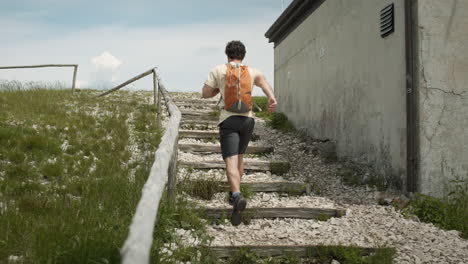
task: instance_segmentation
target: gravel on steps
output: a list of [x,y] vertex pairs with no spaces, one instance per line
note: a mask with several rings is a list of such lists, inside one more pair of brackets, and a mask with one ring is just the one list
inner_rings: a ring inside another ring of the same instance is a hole
[[353,205],[348,208],[347,215],[341,218],[332,218],[327,221],[292,219],[252,219],[250,225],[242,225],[235,227],[227,223],[219,225],[212,225],[208,227],[208,233],[213,236],[212,246],[267,245],[351,245],[363,247],[395,247],[397,251],[396,263],[468,263],[468,241],[461,239],[456,231],[444,231],[431,224],[422,223],[412,220],[406,219],[391,207],[360,205]]
[[[179,168],[177,176],[178,180],[191,179],[189,180],[202,179],[209,179],[222,181],[226,181],[225,169],[196,170],[190,171],[186,168]],[[243,175],[242,182],[257,182],[278,181],[285,181],[285,178],[270,173],[270,172],[255,172],[249,173]]]
[[[205,153],[196,153],[184,152],[179,150],[178,153],[178,159],[182,161],[201,162],[205,161],[218,160],[222,160],[222,157],[220,153],[215,154],[209,153],[203,154]],[[246,154],[244,157],[244,161],[271,161],[271,154],[259,155],[257,157],[253,158],[251,158],[255,156],[254,155]]]
[[[344,184],[340,174],[345,165],[343,162],[328,162],[316,152],[311,150],[313,146],[296,133],[283,133],[266,126],[264,121],[256,119],[255,133],[263,140],[268,139],[268,144],[275,147],[274,153],[263,156],[255,156],[255,160],[279,160],[290,161],[292,167],[290,172],[280,177],[265,173],[256,173],[245,175],[243,181],[289,180],[312,183],[313,196],[285,197],[270,194],[258,193],[249,201],[248,206],[280,206],[288,204],[299,204],[305,207],[326,207],[331,205],[348,209],[346,217],[332,218],[326,221],[295,219],[252,219],[250,225],[231,226],[228,222],[221,224],[208,226],[208,234],[213,237],[212,246],[269,245],[352,245],[364,247],[395,247],[398,252],[394,263],[453,263],[457,264],[468,263],[468,241],[461,238],[457,231],[442,230],[431,224],[422,223],[415,219],[407,219],[392,207],[385,207],[377,205],[376,197],[380,194],[375,188],[363,186],[349,186]],[[179,177],[201,178],[212,177],[225,181],[225,170],[194,170],[190,173],[185,169],[179,169]],[[204,155],[179,152],[179,160],[194,161],[219,160],[219,154]],[[191,199],[208,207],[226,207],[225,193],[219,193],[210,201],[203,201],[192,198]]]
[[[192,138],[182,138],[177,142],[180,144],[194,144],[205,145],[216,146],[220,146],[220,143],[218,139],[217,139],[213,142],[205,140],[201,140]],[[269,146],[271,145],[267,142],[269,141],[262,140],[259,140],[255,141],[250,141],[249,146]]]
[[[264,193],[260,192],[255,194],[250,198],[246,199],[249,208],[270,208],[275,207],[279,208],[292,207],[315,208],[326,208],[333,209],[337,208],[336,204],[331,200],[323,197],[303,196],[282,196],[277,193]],[[216,193],[213,199],[208,201],[206,200],[197,199],[192,197],[188,198],[190,200],[197,203],[200,207],[213,208],[233,208],[227,202],[226,197],[226,193]]]

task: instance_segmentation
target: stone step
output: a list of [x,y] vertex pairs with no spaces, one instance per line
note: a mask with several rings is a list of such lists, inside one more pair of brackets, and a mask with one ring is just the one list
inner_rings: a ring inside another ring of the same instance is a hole
[[[320,219],[334,217],[341,217],[346,215],[346,209],[313,208],[288,207],[284,208],[276,207],[278,208],[247,208],[243,213],[243,218],[253,219],[264,218],[272,219],[279,218],[288,218],[311,219]],[[203,208],[199,210],[201,210],[204,216],[210,219],[218,219],[225,218],[229,219],[233,208]]]
[[[288,172],[291,167],[289,162],[275,161],[244,161],[244,167],[246,170],[257,171],[270,171],[272,174],[281,175]],[[209,161],[199,162],[179,161],[178,166],[187,168],[190,167],[194,169],[225,169],[225,164],[223,160],[211,160]]]
[[[206,152],[217,153],[221,153],[221,149],[219,145],[210,145],[190,144],[179,144],[178,146],[179,150],[186,152]],[[274,151],[274,147],[260,146],[249,146],[246,151],[246,154],[255,154],[266,153],[270,153]]]
[[[245,250],[250,250],[260,257],[271,257],[289,255],[299,257],[322,257],[320,256],[315,256],[312,252],[319,252],[320,249],[333,247],[335,246],[314,245],[266,245],[264,246],[213,246],[205,248],[212,253],[214,257],[219,258],[228,258],[234,256],[236,252],[242,249]],[[368,256],[377,250],[376,249],[370,248],[359,248],[361,252],[361,256]],[[340,245],[341,246],[336,246],[341,248],[345,247]],[[357,247],[352,246],[353,249]]]

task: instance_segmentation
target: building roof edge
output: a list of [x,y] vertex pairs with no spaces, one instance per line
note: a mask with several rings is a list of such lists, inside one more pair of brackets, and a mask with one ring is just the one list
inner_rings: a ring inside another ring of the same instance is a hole
[[274,42],[276,47],[281,41],[285,38],[304,20],[320,6],[325,0],[294,0],[283,12],[268,30],[265,34],[265,37],[269,39],[269,42]]

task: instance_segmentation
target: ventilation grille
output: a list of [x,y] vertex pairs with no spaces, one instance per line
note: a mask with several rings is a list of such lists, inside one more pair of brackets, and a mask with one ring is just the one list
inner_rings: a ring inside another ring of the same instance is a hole
[[394,32],[394,4],[392,3],[380,11],[380,34],[382,38],[383,38],[389,35]]

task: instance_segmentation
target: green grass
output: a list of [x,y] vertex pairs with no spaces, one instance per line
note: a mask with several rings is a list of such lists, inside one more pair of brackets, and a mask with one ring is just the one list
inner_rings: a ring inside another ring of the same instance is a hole
[[310,248],[308,254],[308,259],[314,259],[318,261],[318,263],[330,263],[333,259],[343,264],[389,264],[393,263],[393,259],[396,253],[396,250],[391,248],[376,248],[372,254],[365,254],[365,251],[361,248],[350,246],[320,246],[318,247]]
[[220,115],[220,110],[218,109],[214,109],[208,114],[212,117],[219,117]]
[[267,125],[273,128],[281,131],[286,133],[295,131],[295,127],[285,114],[277,112],[272,113],[268,112],[268,101],[267,97],[256,96],[258,97],[253,97],[253,101],[261,108],[261,111],[254,107],[254,111],[257,117],[263,118],[267,121]]
[[291,167],[290,163],[286,162],[270,162],[270,169],[271,173],[278,175],[282,175],[285,174],[290,171]]
[[229,264],[255,264],[261,259],[253,251],[247,248],[248,249],[241,249],[236,252],[227,262]]
[[253,110],[255,112],[256,116],[264,119],[269,120],[271,119],[271,114],[272,113],[268,112],[268,98],[264,96],[254,96],[253,98],[252,96],[253,102],[261,109],[257,109],[254,105]]
[[327,221],[332,218],[332,216],[325,214],[322,214],[318,215],[316,219],[319,221]]
[[127,235],[130,222],[154,158],[153,154],[159,143],[160,135],[154,116],[155,108],[149,104],[146,93],[117,92],[102,98],[93,98],[98,92],[82,90],[74,95],[65,90],[37,89],[28,85],[27,91],[18,85],[0,86],[0,203],[0,264],[11,256],[20,256],[24,263],[119,263],[120,255],[119,250]]
[[250,186],[243,184],[241,184],[240,189],[241,195],[242,193],[243,198],[250,199],[254,197],[255,195],[255,193]]
[[415,214],[421,221],[432,223],[443,229],[450,230],[455,230],[459,231],[462,238],[468,239],[468,182],[453,182],[453,189],[445,198],[437,198],[420,194],[416,195],[415,198],[411,200],[409,207],[405,209],[407,213]]
[[179,189],[189,195],[195,197],[205,200],[209,200],[213,199],[214,195],[221,190],[220,182],[214,178],[205,178],[203,179],[185,179],[179,183]]
[[[151,258],[153,263],[177,263],[191,261],[191,263],[217,263],[205,248],[212,239],[206,233],[206,221],[202,219],[200,211],[194,210],[195,206],[186,200],[183,195],[178,195],[173,205],[164,197],[159,207],[157,223],[154,233],[154,238]],[[174,232],[175,229],[191,230],[194,235],[200,239],[201,245],[195,246],[185,245]],[[169,252],[165,252],[161,249],[170,248],[170,244],[174,244],[178,246]]]
[[255,252],[248,248],[242,248],[235,253],[232,257],[228,259],[225,263],[232,264],[288,264],[311,263],[318,263],[329,264],[332,260],[336,260],[343,264],[391,264],[396,253],[395,249],[389,248],[377,248],[370,254],[361,248],[350,246],[318,246],[309,248],[307,256],[303,258],[299,258],[288,254],[276,257],[271,257],[263,258],[258,256]]

